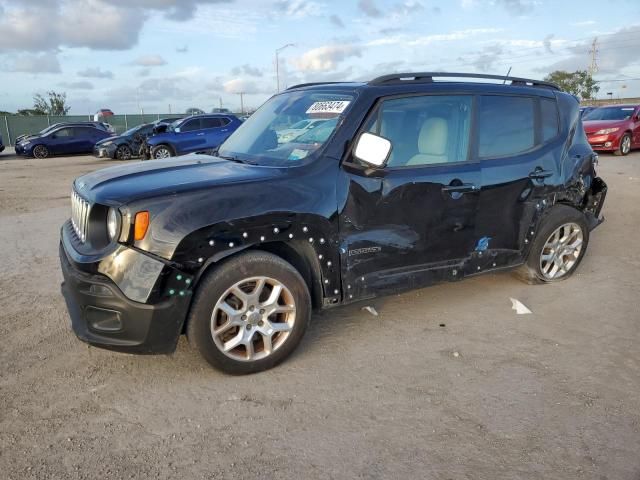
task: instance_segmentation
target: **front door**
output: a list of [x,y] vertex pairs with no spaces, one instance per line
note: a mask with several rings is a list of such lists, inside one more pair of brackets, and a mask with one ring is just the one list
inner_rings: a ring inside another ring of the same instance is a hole
[[460,278],[462,262],[470,256],[475,246],[475,219],[478,200],[479,164],[471,160],[469,152],[473,97],[469,95],[416,95],[407,97],[387,99],[381,102],[365,124],[365,130],[390,139],[393,151],[385,168],[372,173],[354,163],[355,159],[348,159],[343,165],[345,182],[339,194],[344,200],[340,221],[343,285],[347,301],[422,286],[444,279]]

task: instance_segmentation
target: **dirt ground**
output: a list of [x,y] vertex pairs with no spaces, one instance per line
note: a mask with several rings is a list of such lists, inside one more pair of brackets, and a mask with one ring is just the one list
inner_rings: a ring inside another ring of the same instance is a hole
[[[107,478],[272,479],[418,478],[423,479],[640,479],[640,189],[640,152],[624,158],[602,155],[600,171],[610,188],[604,211],[607,221],[593,233],[586,257],[576,277],[552,286],[525,286],[508,273],[487,275],[455,284],[446,284],[372,302],[381,315],[376,317],[354,306],[316,315],[303,343],[291,359],[272,371],[244,377],[230,377],[211,369],[183,339],[172,356],[131,356],[88,347],[74,337],[59,288],[61,277],[57,256],[59,227],[68,216],[71,179],[83,173],[114,163],[83,156],[42,160],[20,160],[3,153],[0,159],[0,478],[95,479]],[[516,315],[508,298],[519,298],[534,314]]]

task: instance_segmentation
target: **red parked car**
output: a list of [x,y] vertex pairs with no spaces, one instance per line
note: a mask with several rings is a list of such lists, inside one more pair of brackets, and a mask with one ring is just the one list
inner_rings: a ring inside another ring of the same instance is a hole
[[601,151],[612,151],[617,155],[626,155],[634,148],[640,147],[640,105],[611,105],[597,108],[586,114],[583,118],[583,124],[589,143],[594,150]]

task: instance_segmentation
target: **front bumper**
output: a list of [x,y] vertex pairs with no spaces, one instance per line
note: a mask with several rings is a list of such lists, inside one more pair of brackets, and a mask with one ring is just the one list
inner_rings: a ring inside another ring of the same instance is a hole
[[152,354],[170,353],[175,350],[189,307],[190,295],[165,297],[154,304],[143,303],[134,301],[125,296],[115,283],[105,275],[85,271],[66,253],[65,246],[61,241],[59,253],[64,281],[61,288],[71,318],[72,328],[79,339],[97,347],[129,353]]
[[621,141],[621,137],[614,134],[596,135],[588,134],[587,137],[589,143],[593,150],[602,151],[614,151],[618,149]]
[[20,144],[15,144],[15,153],[18,155],[25,155],[26,153],[26,151],[24,147]]
[[106,158],[115,159],[116,144],[111,144],[106,146],[100,145],[95,145],[93,151],[93,155],[98,158]]

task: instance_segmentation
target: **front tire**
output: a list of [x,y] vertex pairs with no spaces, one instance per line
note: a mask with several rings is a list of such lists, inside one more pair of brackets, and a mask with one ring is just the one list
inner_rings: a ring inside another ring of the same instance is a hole
[[214,367],[230,374],[249,374],[272,368],[289,356],[300,342],[310,321],[311,307],[310,295],[305,281],[293,266],[278,256],[266,252],[252,251],[234,257],[206,274],[198,286],[188,318],[187,331],[189,342],[197,348],[205,359]]
[[151,153],[151,159],[162,159],[171,157],[175,155],[174,151],[170,146],[163,144],[157,146],[152,148]]
[[625,156],[629,154],[631,150],[631,136],[629,133],[625,133],[621,139],[618,149],[614,151],[614,154],[618,156]]
[[556,205],[544,220],[542,226],[534,240],[526,262],[517,271],[518,276],[524,281],[531,284],[551,283],[567,279],[575,272],[583,258],[587,248],[589,239],[589,231],[584,214],[577,209],[564,205]]
[[49,157],[49,153],[48,148],[44,145],[36,145],[35,147],[34,145],[32,152],[34,157],[37,158],[41,158],[41,159]]
[[115,158],[119,160],[130,160],[132,156],[132,152],[129,146],[125,145],[121,145],[117,147],[115,154]]

